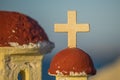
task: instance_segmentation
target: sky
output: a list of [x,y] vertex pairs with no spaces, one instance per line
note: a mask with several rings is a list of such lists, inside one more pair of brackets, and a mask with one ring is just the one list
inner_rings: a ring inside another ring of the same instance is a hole
[[43,63],[43,80],[47,80],[49,78],[50,80],[54,80],[54,77],[52,77],[48,76],[47,71],[48,68],[51,60],[57,52],[67,47],[67,33],[55,33],[54,30],[54,24],[58,23],[63,24],[63,23],[66,24],[67,22],[67,11],[72,10],[76,10],[77,12],[77,23],[81,24],[86,23],[90,24],[90,32],[84,33],[77,33],[77,47],[80,48],[86,52],[90,55],[93,61],[96,68],[97,69],[101,69],[108,65],[113,63],[114,61],[120,57],[120,11],[120,0],[0,0],[0,10],[13,11],[19,12],[27,15],[31,17],[37,21],[43,28],[47,34],[50,40],[55,43],[55,47],[52,52],[44,56]]
[[93,76],[88,79],[91,80],[120,80],[120,75],[119,77],[120,71],[120,59],[118,59],[114,61],[114,63],[108,65],[101,69],[99,69],[97,74],[95,75],[97,76]]

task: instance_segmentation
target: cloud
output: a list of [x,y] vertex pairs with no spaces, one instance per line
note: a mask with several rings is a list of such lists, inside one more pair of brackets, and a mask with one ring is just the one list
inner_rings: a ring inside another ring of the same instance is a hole
[[118,59],[114,62],[111,64],[110,64],[107,66],[99,70],[98,70],[96,75],[89,78],[89,80],[120,80],[120,56],[119,59]]

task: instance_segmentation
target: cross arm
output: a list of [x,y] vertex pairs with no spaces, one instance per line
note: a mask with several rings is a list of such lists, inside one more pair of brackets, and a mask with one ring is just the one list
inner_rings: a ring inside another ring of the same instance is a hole
[[89,24],[77,24],[76,27],[76,31],[81,32],[89,32],[90,30],[90,28]]
[[57,32],[67,32],[69,28],[67,24],[55,24],[54,27],[54,31]]

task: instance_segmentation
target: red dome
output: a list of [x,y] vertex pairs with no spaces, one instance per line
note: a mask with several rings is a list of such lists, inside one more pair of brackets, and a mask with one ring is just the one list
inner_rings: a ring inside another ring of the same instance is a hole
[[15,12],[4,11],[0,11],[0,46],[11,46],[7,43],[12,42],[16,42],[20,44],[20,45],[25,44],[29,44],[30,42],[33,43],[37,43],[39,41],[48,40],[48,38],[46,34],[39,24],[36,21],[29,17],[23,14]]
[[87,54],[82,50],[78,48],[67,48],[57,53],[53,59],[52,59],[49,70],[48,71],[49,73],[53,75],[57,75],[57,71],[58,71],[65,75],[70,75],[70,72],[78,73],[85,72],[86,74],[90,74],[93,75],[97,72],[96,71],[94,67],[93,63],[89,55]]

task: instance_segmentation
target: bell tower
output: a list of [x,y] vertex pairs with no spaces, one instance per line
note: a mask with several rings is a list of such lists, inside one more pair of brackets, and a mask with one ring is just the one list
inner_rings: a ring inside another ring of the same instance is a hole
[[0,47],[0,80],[18,80],[18,77],[21,80],[41,80],[42,77],[40,76],[42,75],[41,72],[41,67],[43,55],[40,54],[39,49],[35,48],[24,48],[8,47]]

